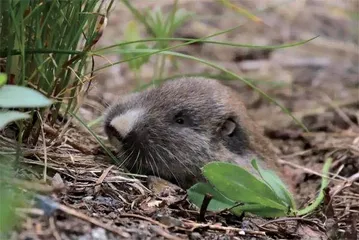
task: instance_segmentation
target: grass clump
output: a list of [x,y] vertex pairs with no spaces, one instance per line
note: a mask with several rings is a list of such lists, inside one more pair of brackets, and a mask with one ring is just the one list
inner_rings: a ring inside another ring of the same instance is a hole
[[84,75],[90,63],[88,54],[92,47],[98,40],[102,32],[102,26],[105,21],[105,17],[103,13],[109,9],[113,1],[106,7],[101,1],[93,0],[63,1],[23,1],[9,0],[0,2],[0,57],[6,59],[5,63],[1,65],[0,72],[6,73],[8,77],[8,84],[34,88],[53,101],[51,109],[34,109],[29,112],[30,118],[26,121],[18,121],[19,127],[18,139],[22,141],[35,144],[40,133],[40,123],[41,119],[49,120],[49,124],[54,124],[58,118],[61,106],[65,108],[64,114],[75,110],[82,94],[86,90],[83,86],[91,80],[92,75]]
[[[91,63],[89,55],[90,51],[101,35],[106,18],[104,14],[110,9],[113,1],[107,1],[108,5],[96,0],[60,1],[49,1],[8,0],[0,2],[0,128],[1,134],[8,132],[2,130],[9,129],[15,133],[18,144],[14,145],[8,141],[1,142],[2,146],[7,146],[0,153],[0,239],[8,239],[6,234],[18,224],[18,216],[15,210],[19,207],[29,206],[27,192],[12,183],[20,169],[17,163],[21,157],[21,151],[20,144],[35,145],[39,137],[41,126],[45,122],[51,125],[58,121],[61,109],[64,117],[69,112],[76,110],[83,94],[86,90],[85,85],[91,81],[92,75],[86,73]],[[15,151],[7,150],[14,147]]]

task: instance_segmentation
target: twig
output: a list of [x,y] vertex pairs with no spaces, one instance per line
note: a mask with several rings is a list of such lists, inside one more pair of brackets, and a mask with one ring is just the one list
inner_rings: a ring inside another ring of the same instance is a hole
[[328,103],[337,113],[342,119],[345,122],[354,129],[359,129],[357,125],[341,110],[340,106],[337,105],[327,94],[323,93],[322,92],[322,97],[325,98]]
[[49,185],[42,183],[31,181],[22,180],[16,179],[7,179],[6,177],[5,181],[16,186],[24,189],[41,193],[49,193],[61,191],[64,188],[62,187],[58,188],[58,187],[49,186]]
[[[233,206],[226,208],[218,212],[219,214],[225,212],[230,211],[235,208],[239,206],[245,205],[244,204],[244,203],[239,202],[237,203]],[[242,214],[244,217],[244,210]],[[242,217],[241,215],[240,218]]]
[[346,179],[348,180],[344,182],[339,185],[338,185],[332,189],[331,190],[330,192],[331,200],[329,204],[332,204],[332,202],[335,196],[346,188],[347,188],[353,185],[353,183],[359,179],[359,173],[357,173]]
[[102,174],[98,179],[96,182],[95,188],[94,189],[94,193],[96,194],[100,191],[102,182],[103,182],[106,177],[110,171],[114,166],[115,165],[111,165],[111,166],[105,169]]
[[163,237],[167,239],[174,240],[181,240],[181,238],[179,238],[176,236],[170,234],[166,231],[165,231],[162,229],[156,226],[152,226],[151,229],[152,230]]
[[300,221],[309,223],[314,224],[322,231],[325,232],[325,231],[324,227],[315,221],[308,219],[300,217],[286,217],[284,218],[280,218],[268,221],[258,226],[259,227],[261,228],[269,224],[281,222],[290,221]]
[[[98,153],[94,150],[90,149],[85,146],[80,144],[80,143],[68,138],[66,142],[68,144],[74,148],[80,151],[85,154],[94,154]],[[64,132],[64,131],[68,126],[64,125],[66,126],[62,127],[63,129],[59,134],[57,130],[46,124],[44,126],[45,133],[46,132],[56,137],[53,139],[59,139],[63,136]],[[68,122],[70,122],[69,120]]]
[[310,149],[301,151],[297,152],[294,152],[294,153],[282,156],[282,158],[289,159],[291,159],[298,156],[302,156],[309,153],[313,152],[313,149]]
[[41,116],[42,115],[38,113],[38,116],[40,120],[40,125],[42,137],[43,145],[44,160],[44,164],[43,177],[44,182],[46,182],[47,176],[47,159],[48,161],[47,154],[47,150],[45,134],[44,129],[44,124],[43,120]]
[[[301,166],[297,164],[280,159],[276,160],[281,164],[289,165],[290,166],[299,169],[301,169],[306,172],[321,177],[325,177],[324,175],[308,168]],[[331,180],[339,182],[345,181],[348,180],[344,177],[338,175],[337,178],[340,178],[338,179],[331,178]],[[353,182],[353,184],[359,186],[359,183]],[[334,175],[333,173],[329,173],[329,175],[333,176]]]
[[[333,108],[330,106],[323,106],[313,109],[314,108],[309,109],[306,109],[302,111],[295,112],[292,114],[298,118],[303,118],[303,117],[308,115],[324,113],[326,110]],[[332,101],[332,102],[335,106],[339,108],[349,106],[353,104],[358,104],[358,99],[348,99],[350,100],[336,101]],[[304,89],[307,91],[308,91],[308,89]]]
[[94,218],[92,218],[80,212],[61,204],[58,204],[58,209],[68,214],[78,218],[105,229],[118,235],[124,238],[128,238],[129,236],[129,234],[125,232],[118,229],[112,227]]
[[36,208],[17,208],[15,209],[16,213],[21,214],[27,214],[39,216],[43,216],[45,214],[44,211],[44,210]]
[[159,222],[148,217],[143,216],[135,214],[123,213],[122,213],[118,216],[120,217],[137,218],[142,220],[147,221],[153,224],[160,226],[164,228],[166,228],[170,227],[166,225]]
[[58,231],[57,232],[55,221],[53,216],[52,215],[49,219],[49,222],[50,228],[52,231],[53,235],[56,240],[60,240],[62,239]]
[[239,232],[237,233],[240,235],[244,235],[248,234],[255,235],[266,236],[266,233],[263,231],[257,231],[244,229],[233,227],[228,227],[215,224],[203,224],[190,221],[186,221],[185,224],[192,228],[188,229],[185,230],[193,232],[195,229],[202,228],[208,228],[212,230],[231,231]]

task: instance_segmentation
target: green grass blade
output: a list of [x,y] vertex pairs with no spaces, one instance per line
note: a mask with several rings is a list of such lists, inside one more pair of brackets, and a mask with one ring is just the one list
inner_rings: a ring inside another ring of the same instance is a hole
[[305,215],[314,211],[321,203],[324,197],[324,192],[323,194],[324,189],[328,186],[329,182],[328,174],[332,163],[332,159],[330,158],[328,158],[325,163],[322,171],[323,175],[321,183],[321,186],[319,194],[315,200],[312,204],[303,209],[298,211],[296,215],[301,216]]
[[110,156],[113,161],[120,165],[120,163],[119,161],[105,145],[102,141],[97,135],[97,134],[92,131],[77,115],[71,112],[69,112],[69,114],[81,123],[93,137],[97,140],[100,145],[109,156]]
[[[301,122],[286,108],[272,98],[260,89],[253,84],[253,83],[242,77],[229,70],[228,70],[209,61],[199,58],[185,54],[170,51],[166,51],[153,49],[133,49],[135,50],[130,50],[139,53],[149,53],[145,54],[139,56],[147,56],[148,54],[163,54],[189,59],[197,61],[209,66],[222,71],[235,78],[235,79],[239,79],[246,84],[256,91],[258,92],[268,100],[278,106],[282,111],[288,115],[300,126],[306,131],[308,132],[308,130],[305,125]],[[124,50],[117,50],[117,52],[122,53],[128,53],[128,51]],[[121,61],[119,62],[124,62],[128,61],[128,59],[126,60]]]
[[[185,43],[181,44],[170,47],[166,49],[161,50],[169,50],[177,48],[182,46],[191,44],[196,43],[204,43],[220,45],[230,47],[248,48],[259,49],[275,49],[288,48],[293,47],[300,46],[315,39],[320,36],[316,36],[309,39],[296,42],[277,45],[259,45],[243,44],[230,42],[210,40],[206,39],[214,36],[212,35],[207,37],[199,39],[189,38],[151,38],[133,41],[130,41],[116,44],[104,47],[91,52],[94,54],[101,54],[105,53],[105,50],[109,50],[117,47],[126,45],[146,42],[177,41],[188,41]],[[234,30],[233,28],[228,31]]]

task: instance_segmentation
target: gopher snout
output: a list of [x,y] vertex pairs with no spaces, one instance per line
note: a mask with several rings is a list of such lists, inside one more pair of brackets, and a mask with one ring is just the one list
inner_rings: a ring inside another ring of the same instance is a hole
[[142,109],[131,109],[127,111],[114,117],[110,122],[108,122],[106,127],[108,132],[109,132],[109,135],[117,135],[121,141],[126,138],[126,137],[129,133],[133,131],[135,125],[142,119],[143,119],[144,114],[144,110]]

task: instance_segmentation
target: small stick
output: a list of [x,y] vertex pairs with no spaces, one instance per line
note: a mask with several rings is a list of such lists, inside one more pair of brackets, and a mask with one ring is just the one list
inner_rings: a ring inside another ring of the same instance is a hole
[[43,144],[44,160],[43,178],[43,180],[46,184],[47,174],[47,164],[48,160],[47,155],[47,150],[45,134],[44,127],[44,123],[42,119],[41,114],[38,114],[38,116],[40,120],[40,125],[42,137]]
[[98,179],[96,182],[95,188],[94,192],[95,194],[99,192],[101,188],[101,185],[104,180],[110,171],[114,166],[112,164],[111,166],[105,169],[102,174]]
[[54,218],[52,215],[49,220],[50,229],[52,230],[53,235],[56,240],[60,240],[62,239],[58,231],[57,230]]
[[166,239],[175,240],[181,240],[181,238],[179,238],[176,236],[172,235],[160,228],[155,226],[152,226],[151,229],[152,230]]
[[[291,162],[280,159],[277,160],[278,163],[288,165],[297,169],[300,169],[304,171],[305,172],[321,177],[325,177],[324,175],[313,170],[299,165]],[[334,176],[338,178],[338,179],[331,177],[330,179],[333,181],[340,182],[347,181],[347,178],[343,177],[339,175],[338,176]],[[353,185],[359,186],[359,184],[355,182],[353,182]],[[330,176],[332,176],[336,174],[330,173],[327,174]]]
[[135,214],[126,213],[122,213],[118,216],[121,217],[131,217],[136,218],[147,221],[153,224],[160,226],[164,228],[168,228],[168,226],[157,221],[147,217]]
[[[219,213],[223,213],[231,210],[239,206],[241,206],[245,204],[243,203],[237,202],[239,203],[237,203],[233,206],[226,208],[218,212]],[[242,216],[244,213],[243,211]]]
[[322,231],[325,232],[325,228],[317,222],[313,220],[308,219],[300,217],[284,217],[282,218],[274,219],[266,222],[258,226],[258,227],[263,228],[267,225],[270,224],[282,222],[291,221],[299,221],[304,222],[315,225]]
[[185,224],[190,227],[192,228],[190,229],[181,229],[181,230],[193,232],[195,229],[202,228],[207,228],[213,230],[229,231],[233,231],[238,232],[239,235],[244,235],[248,234],[255,235],[266,236],[266,234],[264,231],[260,231],[250,230],[233,227],[226,226],[222,226],[217,224],[203,224],[190,221],[186,221]]
[[58,204],[58,209],[59,209],[64,212],[78,218],[91,223],[105,229],[118,235],[124,238],[128,238],[129,237],[127,233],[120,230],[112,227],[94,218],[92,218],[80,212],[61,204]]

